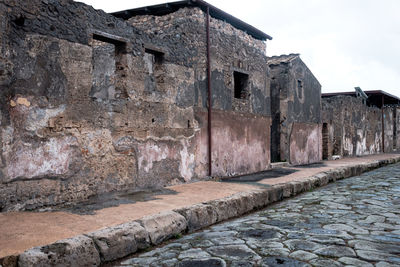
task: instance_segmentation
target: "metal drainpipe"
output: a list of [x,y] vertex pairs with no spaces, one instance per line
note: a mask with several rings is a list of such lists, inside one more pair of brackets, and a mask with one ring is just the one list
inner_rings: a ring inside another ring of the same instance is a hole
[[384,97],[382,94],[382,99],[381,104],[382,104],[381,108],[381,112],[382,126],[382,150],[383,154],[385,152],[384,143],[385,138],[384,134],[385,136],[384,125]]
[[209,8],[207,5],[206,31],[206,35],[207,63],[207,75],[208,97],[208,156],[209,172],[209,176],[212,176],[212,147],[211,120],[212,119],[211,112],[211,81],[211,77],[210,56],[210,37],[209,33],[210,29],[210,21]]

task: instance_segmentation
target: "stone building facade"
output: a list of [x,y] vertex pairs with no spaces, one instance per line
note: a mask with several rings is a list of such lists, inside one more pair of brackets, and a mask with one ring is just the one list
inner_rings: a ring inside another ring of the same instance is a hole
[[323,124],[322,128],[323,142],[323,159],[329,159],[333,155],[337,155],[345,157],[350,156],[359,156],[387,152],[392,152],[397,151],[399,140],[398,117],[400,109],[400,99],[390,95],[382,91],[365,91],[365,98],[361,97],[357,92],[332,93],[322,94],[322,120]]
[[271,110],[272,116],[271,139],[271,153],[272,161],[286,161],[294,165],[298,165],[319,162],[322,158],[321,116],[320,112],[321,100],[321,85],[312,73],[300,58],[299,54],[291,54],[268,58],[268,64],[270,68],[271,82]]
[[134,190],[147,187],[170,185],[205,178],[209,175],[208,151],[210,138],[208,132],[207,9],[209,13],[211,109],[211,176],[224,176],[256,172],[268,169],[270,162],[269,146],[270,112],[269,76],[265,53],[265,41],[269,36],[202,1],[181,1],[179,6],[165,6],[162,14],[136,14],[133,10],[126,12],[129,16],[122,19],[78,2],[66,0],[32,0],[28,1],[4,0],[0,2],[0,88],[0,143],[1,147],[0,184],[0,210],[36,209],[44,206],[71,203],[84,200],[94,195],[119,190]]

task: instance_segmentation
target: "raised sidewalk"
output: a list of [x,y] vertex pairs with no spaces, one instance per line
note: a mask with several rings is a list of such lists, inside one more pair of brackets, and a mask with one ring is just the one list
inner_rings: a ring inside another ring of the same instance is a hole
[[30,266],[69,265],[73,266],[94,265],[118,259],[142,249],[158,244],[172,237],[199,229],[264,207],[269,204],[298,194],[343,178],[358,175],[369,170],[400,161],[400,154],[380,154],[369,156],[343,159],[334,161],[323,161],[322,164],[299,167],[284,167],[281,175],[274,177],[265,172],[265,179],[262,174],[257,174],[257,179],[249,180],[245,183],[229,182],[198,182],[168,187],[169,194],[160,194],[150,199],[97,210],[91,215],[59,211],[55,212],[16,212],[0,213],[0,265],[5,266]]

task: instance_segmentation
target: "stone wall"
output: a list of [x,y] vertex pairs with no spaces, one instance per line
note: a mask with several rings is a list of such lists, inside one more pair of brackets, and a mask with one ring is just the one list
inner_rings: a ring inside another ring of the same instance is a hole
[[[206,110],[205,14],[197,8],[183,9],[155,20],[151,17],[133,18],[128,23],[78,2],[48,0],[20,1],[8,0],[0,3],[0,14],[3,19],[0,24],[0,78],[1,94],[0,101],[1,121],[0,210],[36,209],[45,206],[71,203],[84,200],[94,195],[117,190],[134,190],[146,187],[171,185],[205,177],[208,169],[205,123],[199,119]],[[212,19],[213,107],[221,112],[215,123],[215,134],[227,130],[234,139],[242,129],[233,126],[236,116],[241,123],[248,122],[247,136],[236,141],[229,151],[225,151],[228,140],[217,139],[214,163],[219,165],[231,151],[253,149],[249,144],[260,146],[252,158],[238,157],[222,166],[215,175],[243,173],[247,165],[250,172],[264,170],[269,165],[268,144],[269,93],[265,57],[265,44],[223,22]],[[233,70],[240,69],[249,75],[249,97],[239,101],[233,97]]]
[[[269,79],[265,53],[265,43],[255,39],[225,22],[212,18],[210,18],[210,43],[212,102],[213,113],[212,132],[212,162],[213,176],[227,176],[261,171],[269,168],[269,141],[270,112]],[[207,107],[206,44],[206,14],[199,8],[183,8],[175,12],[162,16],[136,16],[129,19],[129,23],[150,34],[160,41],[169,42],[168,47],[179,56],[184,56],[183,60],[193,69],[195,78],[194,89],[194,101],[193,105],[197,107],[194,112],[197,119],[195,143],[196,156],[194,158],[196,175],[205,176],[208,172]],[[234,91],[234,72],[239,72],[248,75],[248,81],[246,95],[242,98],[235,98]],[[242,137],[243,129],[237,125],[242,122],[246,125],[247,135]],[[256,153],[250,153],[255,145],[259,145]],[[235,156],[234,151],[243,151]],[[184,47],[177,46],[183,42]]]
[[268,59],[272,79],[271,82],[271,95],[273,96],[271,100],[272,115],[271,144],[271,154],[274,158],[274,161],[286,161],[296,165],[318,162],[322,159],[321,144],[321,134],[319,133],[320,125],[321,86],[318,81],[297,54],[279,56]]
[[397,151],[400,151],[400,107],[397,107],[396,110],[396,117],[395,121],[396,127],[396,147]]
[[333,155],[348,156],[353,156],[373,154],[382,152],[382,129],[381,110],[375,107],[369,107],[362,103],[362,99],[349,96],[334,96],[336,97],[322,98],[322,120],[328,129],[329,137],[324,145],[328,146],[328,158]]

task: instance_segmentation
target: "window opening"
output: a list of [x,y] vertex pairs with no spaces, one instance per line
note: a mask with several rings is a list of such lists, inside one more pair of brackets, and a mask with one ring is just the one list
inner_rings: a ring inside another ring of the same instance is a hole
[[302,80],[297,80],[298,97],[301,99],[303,98],[303,84]]
[[248,74],[243,73],[235,71],[234,72],[234,97],[240,99],[247,99],[248,95],[248,78],[249,78]]

